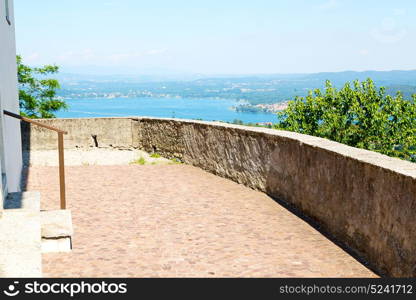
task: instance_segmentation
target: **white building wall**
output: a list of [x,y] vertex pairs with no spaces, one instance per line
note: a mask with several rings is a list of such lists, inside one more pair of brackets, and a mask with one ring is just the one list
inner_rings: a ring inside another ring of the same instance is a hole
[[6,7],[5,0],[0,0],[0,104],[0,131],[1,129],[0,138],[1,170],[6,173],[8,190],[10,192],[20,191],[20,183],[22,164],[21,137],[20,128],[20,121],[3,115],[3,110],[8,110],[15,113],[19,113],[18,93],[17,84],[16,56],[15,35],[13,5],[13,0],[9,0],[9,14],[11,25],[9,25],[6,19]]

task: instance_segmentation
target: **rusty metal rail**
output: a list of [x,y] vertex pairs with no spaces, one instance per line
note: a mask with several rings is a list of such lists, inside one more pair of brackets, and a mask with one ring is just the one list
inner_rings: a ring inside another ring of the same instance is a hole
[[60,192],[60,205],[61,209],[66,209],[66,201],[65,182],[64,159],[64,142],[63,135],[68,133],[67,132],[52,126],[46,125],[40,122],[19,115],[8,111],[4,110],[4,114],[11,117],[18,119],[22,121],[36,125],[53,131],[57,132],[58,136],[58,141],[59,163],[59,170]]

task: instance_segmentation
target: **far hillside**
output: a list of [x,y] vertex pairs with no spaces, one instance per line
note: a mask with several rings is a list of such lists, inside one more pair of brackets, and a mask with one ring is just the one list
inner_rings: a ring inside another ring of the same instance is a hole
[[199,74],[189,74],[172,76],[132,75],[87,75],[63,73],[58,75],[58,79],[62,82],[62,89],[58,95],[70,99],[84,98],[145,97],[170,97],[193,98],[217,98],[243,100],[252,105],[284,102],[297,96],[305,96],[309,90],[323,87],[326,80],[330,80],[336,87],[341,87],[346,82],[356,80],[362,81],[368,78],[372,78],[377,86],[384,86],[389,94],[393,95],[399,91],[407,98],[416,93],[416,70],[410,71],[371,71],[359,72],[351,71],[327,73],[303,74],[237,75],[206,76]]

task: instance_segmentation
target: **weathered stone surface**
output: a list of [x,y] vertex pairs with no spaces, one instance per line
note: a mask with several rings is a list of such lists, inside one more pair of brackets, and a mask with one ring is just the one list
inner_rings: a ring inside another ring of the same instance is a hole
[[69,237],[73,235],[73,230],[71,212],[70,210],[50,210],[46,211],[41,211],[41,234],[42,238],[50,238]]
[[[77,148],[103,147],[124,148],[131,147],[132,143],[131,126],[131,118],[94,118],[92,119],[46,119],[41,122],[69,132],[64,137],[64,145],[66,149]],[[48,129],[22,122],[22,134],[23,150],[50,150],[57,149],[58,142],[57,137],[57,133]]]
[[[369,151],[354,148],[324,139],[290,132],[210,122],[147,118],[105,118],[101,119],[59,119],[46,121],[51,125],[70,131],[70,135],[66,138],[66,147],[90,147],[89,135],[97,134],[97,138],[106,141],[105,145],[120,145],[140,148],[150,152],[157,152],[168,158],[177,158],[187,163],[262,191],[295,207],[307,216],[319,223],[322,228],[353,251],[367,260],[381,272],[391,276],[416,276],[416,218],[416,164],[389,157]],[[54,143],[43,135],[42,130],[32,127],[30,145],[26,144],[26,149],[49,149]],[[101,130],[97,132],[97,123]]]
[[4,210],[0,225],[0,277],[42,277],[40,226],[40,216],[39,211],[20,209],[12,209],[10,210]]
[[[356,277],[378,277],[319,232],[265,194],[186,164],[165,165],[71,166],[67,168],[68,192],[75,230],[72,254],[43,254],[43,268],[45,277]],[[58,174],[58,167],[31,167],[28,188],[40,190],[43,196],[42,205],[45,209],[55,207],[59,189],[49,184]]]

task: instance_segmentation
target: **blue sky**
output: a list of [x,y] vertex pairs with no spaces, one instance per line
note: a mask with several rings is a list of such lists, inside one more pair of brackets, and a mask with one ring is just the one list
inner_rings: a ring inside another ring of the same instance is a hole
[[416,1],[412,0],[247,0],[178,0],[154,0],[150,1],[132,0],[15,0],[17,50],[29,64],[35,65],[55,62],[65,70],[85,72],[94,68],[116,73],[141,73],[186,72],[210,74],[292,73],[354,70],[403,70],[416,69]]

